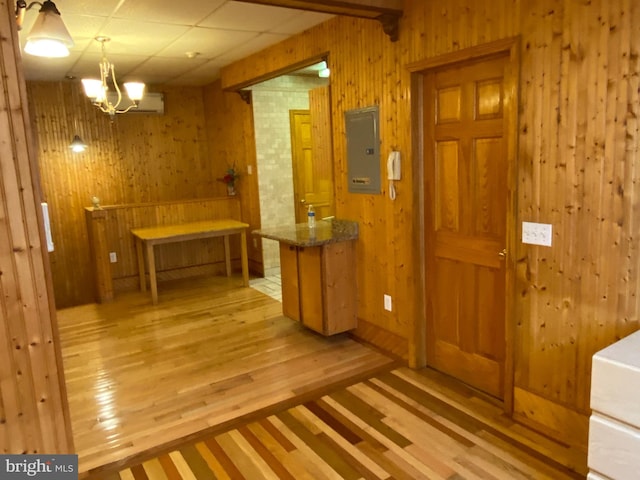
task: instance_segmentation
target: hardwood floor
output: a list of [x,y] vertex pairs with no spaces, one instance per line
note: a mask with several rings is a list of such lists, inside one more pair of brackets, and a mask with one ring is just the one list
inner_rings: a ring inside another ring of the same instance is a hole
[[344,335],[326,339],[281,316],[280,303],[252,289],[241,288],[242,278],[214,278],[162,284],[161,302],[153,307],[147,294],[132,293],[118,296],[114,303],[66,309],[58,313],[76,450],[79,454],[81,479],[126,480],[184,480],[281,478],[288,479],[464,479],[562,479],[585,478],[587,455],[511,421],[496,404],[474,390],[432,370],[413,371]]
[[[117,472],[107,472],[95,477],[105,480],[125,480],[294,479],[459,479],[548,479],[555,480],[584,478],[584,456],[553,440],[540,435],[507,419],[500,408],[478,396],[472,390],[454,383],[448,378],[429,370],[419,371],[399,368],[389,372],[380,373],[371,378],[219,434],[204,437],[157,454]],[[571,471],[565,465],[580,466],[582,473]]]
[[313,398],[333,385],[345,385],[393,365],[393,360],[343,335],[325,339],[282,316],[280,303],[251,288],[242,288],[241,277],[213,277],[188,281],[166,282],[160,285],[162,293],[159,305],[153,306],[147,293],[119,294],[113,303],[87,305],[58,311],[58,316],[75,447],[79,455],[80,471],[87,472],[111,464],[120,464],[137,455],[209,432],[218,432],[238,425],[238,419],[251,420]]

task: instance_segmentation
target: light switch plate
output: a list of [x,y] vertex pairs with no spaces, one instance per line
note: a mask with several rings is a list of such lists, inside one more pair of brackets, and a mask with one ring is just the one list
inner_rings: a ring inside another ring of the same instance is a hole
[[547,224],[528,222],[522,222],[522,242],[528,244],[547,246],[552,246],[552,224]]
[[392,299],[390,295],[384,294],[384,306],[385,310],[390,311],[392,311]]
[[117,256],[116,252],[111,252],[109,253],[110,263],[116,263],[117,261]]

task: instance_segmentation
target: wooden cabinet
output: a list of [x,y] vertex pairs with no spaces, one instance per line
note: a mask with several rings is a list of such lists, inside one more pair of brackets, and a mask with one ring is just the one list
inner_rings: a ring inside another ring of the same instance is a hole
[[592,414],[590,418],[588,463],[590,470],[588,480],[605,479],[634,480],[640,478],[640,408],[638,401],[640,394],[640,330],[598,352],[593,356],[591,392],[591,402]]
[[299,321],[307,327],[324,335],[330,335],[353,329],[357,324],[356,307],[357,303],[355,241],[345,241],[308,247],[302,247],[280,242],[280,256],[282,285],[283,315]]

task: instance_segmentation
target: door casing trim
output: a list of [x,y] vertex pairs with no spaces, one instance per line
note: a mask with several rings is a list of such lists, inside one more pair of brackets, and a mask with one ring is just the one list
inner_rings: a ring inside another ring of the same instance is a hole
[[413,183],[413,220],[417,233],[414,237],[413,251],[418,253],[418,269],[414,295],[416,299],[414,307],[414,320],[409,337],[409,365],[413,368],[424,368],[427,362],[426,353],[427,308],[424,294],[426,286],[426,260],[425,241],[426,229],[424,211],[425,200],[424,181],[424,100],[423,77],[427,71],[445,66],[452,66],[463,61],[480,59],[501,53],[508,53],[509,62],[505,76],[505,113],[510,130],[507,135],[507,151],[509,170],[507,174],[508,188],[506,228],[506,246],[507,250],[505,288],[505,368],[503,409],[510,415],[513,411],[514,386],[515,301],[517,226],[518,126],[519,87],[520,75],[520,37],[511,37],[407,64],[405,68],[411,73],[412,156],[416,161],[411,162]]

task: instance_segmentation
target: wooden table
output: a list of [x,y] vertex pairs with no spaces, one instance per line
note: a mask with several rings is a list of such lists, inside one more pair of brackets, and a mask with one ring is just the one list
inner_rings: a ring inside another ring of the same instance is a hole
[[224,240],[226,271],[227,276],[231,276],[231,264],[229,242],[229,235],[240,234],[241,238],[241,261],[244,286],[249,286],[247,244],[246,246],[246,230],[249,225],[245,223],[229,219],[218,220],[203,221],[173,225],[131,229],[131,233],[135,238],[141,290],[146,291],[144,252],[146,247],[147,259],[147,268],[149,272],[150,286],[153,304],[158,304],[157,283],[155,264],[154,246],[162,244],[214,237],[223,236]]

